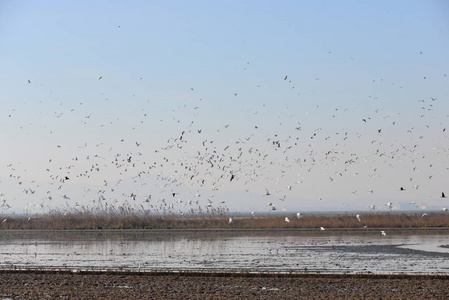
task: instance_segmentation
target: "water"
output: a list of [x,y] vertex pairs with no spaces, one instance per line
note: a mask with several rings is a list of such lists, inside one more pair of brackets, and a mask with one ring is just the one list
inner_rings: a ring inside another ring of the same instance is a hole
[[284,272],[336,273],[417,274],[449,274],[449,239],[445,232],[391,231],[383,238],[378,230],[361,232],[341,231],[175,231],[137,231],[53,232],[0,232],[0,268],[8,269],[40,268],[45,269],[153,271],[157,270],[172,271],[192,270],[211,271]]

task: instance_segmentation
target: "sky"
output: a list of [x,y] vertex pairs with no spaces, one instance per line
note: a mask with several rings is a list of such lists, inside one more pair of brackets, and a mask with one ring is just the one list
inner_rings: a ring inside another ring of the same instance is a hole
[[444,1],[69,1],[0,1],[0,82],[0,143],[0,208],[2,213],[41,213],[51,210],[100,210],[125,206],[148,211],[176,213],[201,210],[239,212],[325,211],[396,210],[442,209],[449,206],[442,194],[449,185],[449,143],[448,138],[449,88],[449,4]]

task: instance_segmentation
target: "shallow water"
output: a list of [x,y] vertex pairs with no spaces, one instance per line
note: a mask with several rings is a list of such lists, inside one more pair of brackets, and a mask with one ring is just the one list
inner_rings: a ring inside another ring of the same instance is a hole
[[379,231],[353,232],[326,231],[322,232],[286,231],[166,231],[80,232],[11,232],[0,232],[0,268],[6,269],[29,268],[91,270],[120,269],[137,271],[174,270],[273,272],[369,273],[384,274],[404,273],[449,274],[449,237],[443,232],[389,232],[386,237],[382,237]]

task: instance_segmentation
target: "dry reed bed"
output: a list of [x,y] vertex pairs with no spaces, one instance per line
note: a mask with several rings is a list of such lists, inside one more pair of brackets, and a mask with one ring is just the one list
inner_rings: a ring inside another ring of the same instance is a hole
[[[31,217],[25,216],[3,216],[0,229],[7,230],[74,230],[97,229],[316,229],[322,227],[329,229],[346,228],[350,229],[367,228],[421,228],[425,229],[432,228],[449,228],[449,213],[429,213],[423,217],[421,213],[372,213],[360,214],[361,222],[354,215],[346,214],[324,215],[306,215],[297,220],[296,215],[257,216],[259,217],[233,216],[233,222],[229,224],[229,214],[224,211],[213,211],[208,213],[186,215],[182,216],[172,214],[162,215],[145,214],[140,212],[101,212],[74,212],[61,214],[56,212]],[[285,221],[285,216],[289,218],[290,222]]]

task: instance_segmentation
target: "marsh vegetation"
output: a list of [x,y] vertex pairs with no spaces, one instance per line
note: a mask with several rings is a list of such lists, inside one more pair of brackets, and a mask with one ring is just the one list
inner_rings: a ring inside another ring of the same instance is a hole
[[44,214],[30,216],[24,215],[3,215],[0,228],[4,230],[85,230],[118,229],[241,229],[318,229],[322,228],[327,229],[402,228],[449,228],[449,213],[443,212],[414,213],[382,212],[371,212],[356,214],[343,213],[327,214],[320,215],[316,214],[302,214],[300,218],[293,214],[252,214],[232,213],[226,208],[208,208],[204,210],[200,208],[182,214],[166,211],[156,213],[144,210],[138,210],[130,207],[122,206],[116,209],[102,210],[76,209],[68,211],[54,210]]

